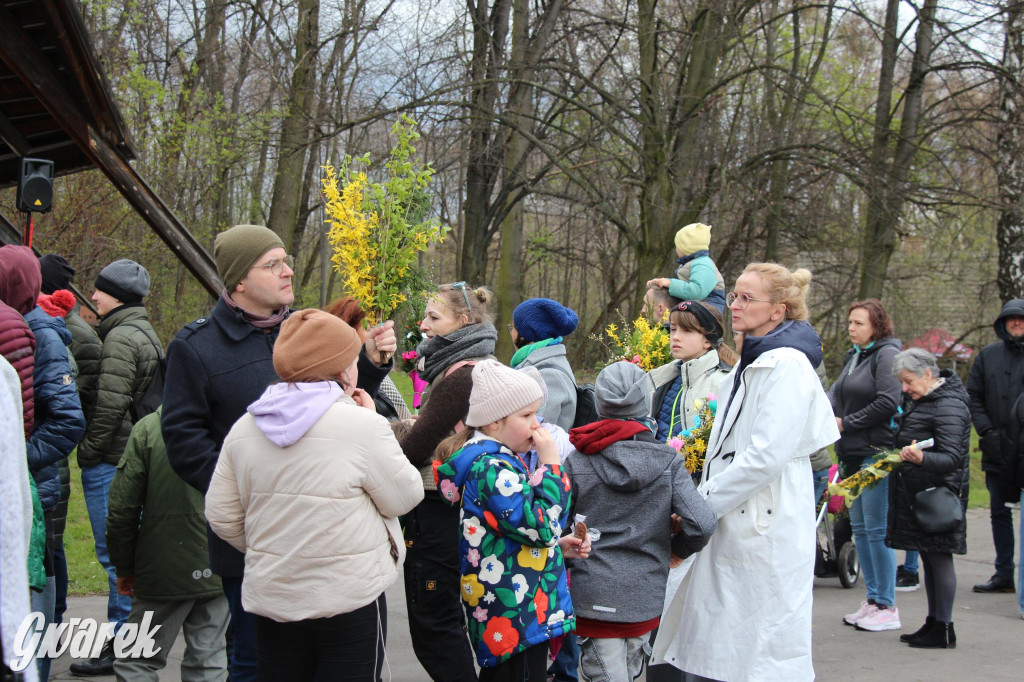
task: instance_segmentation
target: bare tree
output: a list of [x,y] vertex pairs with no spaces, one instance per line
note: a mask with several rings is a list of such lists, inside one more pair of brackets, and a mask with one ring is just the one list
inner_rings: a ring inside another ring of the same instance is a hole
[[1024,108],[1024,2],[1020,0],[1005,0],[1005,34],[1000,83],[999,122],[996,144],[996,160],[998,184],[999,210],[997,225],[997,239],[999,258],[997,281],[1000,297],[1003,302],[1024,296],[1024,202]]

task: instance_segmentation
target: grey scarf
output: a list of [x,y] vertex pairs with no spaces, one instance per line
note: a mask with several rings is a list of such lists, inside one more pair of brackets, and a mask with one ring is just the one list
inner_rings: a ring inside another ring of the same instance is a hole
[[419,375],[423,380],[430,382],[440,375],[450,366],[460,361],[493,355],[497,338],[497,330],[488,320],[480,323],[459,328],[446,335],[437,335],[422,342],[417,349],[420,359],[418,366]]

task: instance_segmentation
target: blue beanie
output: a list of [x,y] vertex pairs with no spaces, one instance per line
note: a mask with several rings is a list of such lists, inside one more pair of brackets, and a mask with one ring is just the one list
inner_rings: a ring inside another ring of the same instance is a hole
[[517,306],[513,313],[513,323],[520,337],[529,342],[535,342],[550,338],[566,336],[575,330],[578,324],[578,317],[575,311],[553,300],[545,298],[533,298],[525,301]]

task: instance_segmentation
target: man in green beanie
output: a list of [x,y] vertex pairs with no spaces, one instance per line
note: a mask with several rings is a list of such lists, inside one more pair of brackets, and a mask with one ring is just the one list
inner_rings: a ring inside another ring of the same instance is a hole
[[[205,495],[224,439],[233,424],[277,377],[272,360],[273,346],[294,298],[292,289],[293,261],[277,234],[265,226],[237,225],[216,236],[213,255],[225,288],[211,313],[186,325],[169,345],[161,426],[170,465],[181,478]],[[211,569],[220,577],[230,607],[233,642],[229,676],[235,681],[255,680],[257,668],[255,620],[241,605],[241,588],[245,556],[208,530]]]

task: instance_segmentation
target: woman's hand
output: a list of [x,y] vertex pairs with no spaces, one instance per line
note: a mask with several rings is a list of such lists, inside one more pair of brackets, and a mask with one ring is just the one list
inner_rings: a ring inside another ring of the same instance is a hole
[[386,364],[382,354],[387,353],[394,354],[397,349],[397,341],[394,329],[394,322],[389,320],[382,324],[367,330],[364,347],[367,357],[376,365],[381,366]]
[[669,288],[670,283],[668,278],[657,278],[647,281],[647,288],[661,288],[665,289]]
[[587,540],[582,540],[572,535],[568,535],[560,538],[559,545],[565,558],[578,559],[588,559],[591,549],[591,541],[588,535]]
[[538,428],[533,431],[531,439],[538,456],[539,463],[551,466],[561,464],[559,453],[552,435],[545,428]]
[[916,440],[911,443],[913,444],[903,447],[900,453],[902,460],[916,464],[921,465],[923,461],[923,452],[916,447]]
[[365,390],[357,388],[354,391],[351,396],[357,405],[370,410],[376,413],[376,407],[372,398]]

